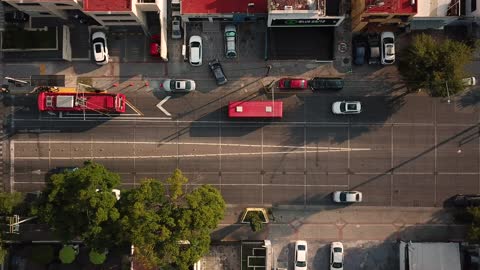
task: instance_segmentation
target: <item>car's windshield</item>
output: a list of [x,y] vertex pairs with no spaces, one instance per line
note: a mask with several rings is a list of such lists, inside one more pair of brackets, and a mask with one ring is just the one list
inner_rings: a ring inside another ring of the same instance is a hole
[[335,252],[342,252],[342,249],[338,247],[336,247],[332,250]]
[[299,267],[305,267],[306,266],[306,262],[304,261],[297,261],[296,266]]
[[200,47],[200,43],[198,42],[192,42],[191,45],[191,47]]
[[342,268],[342,263],[336,262],[335,261],[332,265],[333,268]]
[[341,112],[345,112],[346,110],[346,104],[345,103],[341,103],[340,106],[340,110]]
[[343,192],[341,193],[340,194],[340,200],[342,201],[346,201],[347,195],[347,194]]
[[291,84],[291,81],[289,80],[284,80],[284,86],[285,88],[289,88]]

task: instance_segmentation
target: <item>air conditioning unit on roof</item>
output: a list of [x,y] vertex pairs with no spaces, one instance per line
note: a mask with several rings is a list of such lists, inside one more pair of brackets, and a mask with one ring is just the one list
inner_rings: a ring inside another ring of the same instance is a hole
[[293,6],[284,6],[284,10],[287,10],[292,11],[293,10]]

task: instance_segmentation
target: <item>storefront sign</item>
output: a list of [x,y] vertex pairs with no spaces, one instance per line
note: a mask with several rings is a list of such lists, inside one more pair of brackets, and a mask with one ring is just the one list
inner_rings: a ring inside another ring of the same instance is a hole
[[325,18],[323,19],[273,19],[271,23],[271,26],[334,26],[341,20],[338,18]]

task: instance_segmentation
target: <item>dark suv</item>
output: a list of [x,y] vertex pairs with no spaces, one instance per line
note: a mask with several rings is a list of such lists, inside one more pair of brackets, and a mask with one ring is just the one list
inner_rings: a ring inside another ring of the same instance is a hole
[[314,77],[313,79],[308,81],[308,84],[314,91],[319,90],[340,90],[344,87],[344,82],[343,78],[328,78]]
[[226,84],[228,80],[227,79],[223,71],[223,69],[220,63],[217,59],[215,59],[209,62],[210,71],[211,70],[213,75],[215,78],[217,85],[221,85]]
[[457,194],[452,198],[453,206],[458,207],[471,207],[480,206],[480,195],[475,194],[465,195],[461,194]]

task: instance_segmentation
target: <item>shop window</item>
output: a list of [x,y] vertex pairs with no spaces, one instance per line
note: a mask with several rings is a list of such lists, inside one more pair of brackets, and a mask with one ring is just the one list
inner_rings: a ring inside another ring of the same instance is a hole
[[476,11],[477,7],[477,0],[471,0],[471,12],[472,12]]

